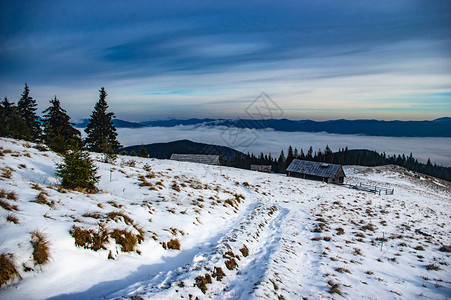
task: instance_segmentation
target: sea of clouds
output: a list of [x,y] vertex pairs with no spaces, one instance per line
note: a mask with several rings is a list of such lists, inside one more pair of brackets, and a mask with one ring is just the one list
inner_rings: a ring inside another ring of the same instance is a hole
[[407,137],[385,137],[321,133],[293,132],[283,132],[266,129],[262,130],[231,128],[220,126],[215,127],[194,125],[195,126],[155,127],[149,127],[133,129],[125,128],[118,128],[118,139],[125,146],[163,142],[168,142],[177,140],[186,139],[197,142],[227,146],[246,153],[248,152],[258,154],[262,152],[266,154],[270,153],[274,156],[279,156],[281,150],[287,151],[289,144],[299,149],[303,148],[305,153],[311,145],[315,151],[322,150],[328,145],[335,152],[341,148],[374,150],[378,152],[384,152],[388,155],[405,153],[407,155],[411,154],[421,162],[426,162],[429,157],[432,162],[446,166],[451,166],[451,138]]

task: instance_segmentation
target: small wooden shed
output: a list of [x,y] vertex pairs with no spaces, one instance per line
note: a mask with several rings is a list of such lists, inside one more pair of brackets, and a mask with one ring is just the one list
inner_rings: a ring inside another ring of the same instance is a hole
[[321,181],[329,183],[343,183],[344,181],[345,174],[341,165],[326,163],[294,159],[286,170],[288,176]]
[[204,164],[213,165],[220,165],[220,159],[219,155],[214,155],[194,154],[172,154],[170,158],[172,160],[188,162],[200,163]]
[[272,166],[270,165],[251,165],[250,168],[250,170],[255,171],[271,173],[272,171]]

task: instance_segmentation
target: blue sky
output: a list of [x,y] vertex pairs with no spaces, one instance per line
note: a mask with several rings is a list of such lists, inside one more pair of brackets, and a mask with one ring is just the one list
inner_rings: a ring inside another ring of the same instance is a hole
[[246,118],[245,109],[262,91],[266,92],[282,110],[285,118],[319,120],[343,118],[408,119],[431,119],[451,115],[451,1],[228,1],[224,4],[217,1],[111,1],[0,1],[0,92],[14,101],[19,98],[25,82],[30,85],[32,96],[38,100],[40,110],[44,109],[55,94],[74,119],[88,117],[98,97],[98,90],[103,85],[109,94],[108,103],[119,119],[135,120],[202,117]]

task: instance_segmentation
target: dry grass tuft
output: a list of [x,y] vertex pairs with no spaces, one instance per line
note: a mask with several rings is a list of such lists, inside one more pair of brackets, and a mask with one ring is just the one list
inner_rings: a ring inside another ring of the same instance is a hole
[[205,295],[205,293],[207,290],[207,281],[205,277],[203,276],[197,276],[195,279],[195,284]]
[[15,216],[11,214],[8,214],[6,218],[6,220],[15,224],[19,224],[19,219]]
[[344,233],[344,229],[342,227],[338,227],[337,229],[336,227],[337,235],[343,235]]
[[38,183],[31,183],[31,185],[32,189],[38,190],[41,191],[44,189],[41,187],[40,187]]
[[103,218],[103,215],[99,212],[87,212],[83,214],[82,217],[97,219],[99,219]]
[[369,223],[370,224],[367,224],[361,227],[361,230],[364,231],[368,230],[371,231],[375,231],[375,228],[373,224]]
[[171,188],[177,192],[180,192],[181,191],[180,186],[176,183],[178,182],[173,182],[173,185],[172,183]]
[[214,279],[215,277],[217,281],[221,281],[226,275],[223,271],[221,267],[214,267],[214,273],[213,271],[212,276]]
[[168,249],[180,250],[181,245],[178,239],[172,239],[166,243]]
[[122,211],[114,211],[107,214],[107,218],[117,222],[118,220],[122,220],[128,225],[133,225],[135,221],[128,216]]
[[1,253],[0,256],[0,286],[2,286],[13,280],[13,279],[17,277],[21,278],[14,264],[13,259],[13,255],[10,253]]
[[102,228],[99,229],[99,232],[97,232],[92,229],[85,229],[74,225],[70,233],[75,239],[75,245],[86,249],[90,249],[96,251],[102,249],[106,249],[105,244],[109,240],[108,232]]
[[18,211],[19,209],[17,205],[12,205],[8,202],[4,200],[0,199],[0,207],[1,207],[6,210],[9,211]]
[[49,242],[46,237],[43,233],[38,231],[35,231],[31,233],[31,243],[33,247],[33,259],[35,263],[40,265],[48,262],[50,258],[50,253]]
[[429,264],[425,266],[426,268],[426,270],[430,270],[437,271],[442,270],[438,265],[434,264]]
[[238,266],[236,261],[235,259],[231,257],[230,259],[229,257],[229,259],[225,261],[225,266],[226,264],[227,269],[232,270],[236,268]]
[[242,252],[243,257],[247,257],[249,255],[249,251],[246,245],[242,245],[244,246],[240,249],[241,254]]
[[335,271],[339,273],[345,273],[343,272],[350,273],[351,273],[348,269],[340,267],[336,267],[338,268],[335,268]]
[[46,199],[48,195],[46,192],[42,191],[36,196],[35,200],[29,201],[36,203],[49,206],[49,207],[54,208],[55,204],[55,201]]
[[121,248],[122,252],[130,252],[134,251],[138,242],[138,240],[136,236],[131,232],[127,230],[124,230],[116,229],[111,233],[111,237],[115,239],[117,244],[121,245]]
[[332,285],[330,289],[327,291],[331,294],[335,294],[342,295],[342,293],[341,293],[339,284],[336,284]]
[[[12,177],[12,169],[5,167],[6,168],[2,168],[2,177],[7,179],[11,179]],[[6,153],[6,150],[3,152]]]

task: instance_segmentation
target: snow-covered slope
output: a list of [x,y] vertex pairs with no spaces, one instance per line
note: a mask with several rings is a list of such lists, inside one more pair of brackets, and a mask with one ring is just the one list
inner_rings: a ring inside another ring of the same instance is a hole
[[[403,299],[424,298],[443,299],[451,296],[450,253],[443,251],[450,243],[451,190],[448,183],[430,178],[425,178],[396,167],[346,167],[347,181],[395,188],[395,195],[379,196],[324,183],[217,166],[120,156],[114,164],[101,163],[98,154],[92,154],[101,175],[98,194],[90,194],[58,188],[54,165],[62,159],[52,152],[36,149],[34,144],[8,139],[0,139],[0,187],[6,194],[13,192],[17,199],[1,198],[3,202],[16,207],[10,211],[0,207],[0,253],[12,253],[21,278],[0,288],[0,299],[62,299],[145,298],[169,299],[190,297],[225,299],[273,298],[298,299],[341,298]],[[31,234],[34,230],[43,233],[48,241],[51,255],[49,263],[35,266],[32,256]],[[106,234],[104,247],[96,251],[75,246],[74,228]],[[115,231],[134,236],[140,243],[130,250],[121,246]],[[180,242],[180,250],[169,249],[175,240]]]

